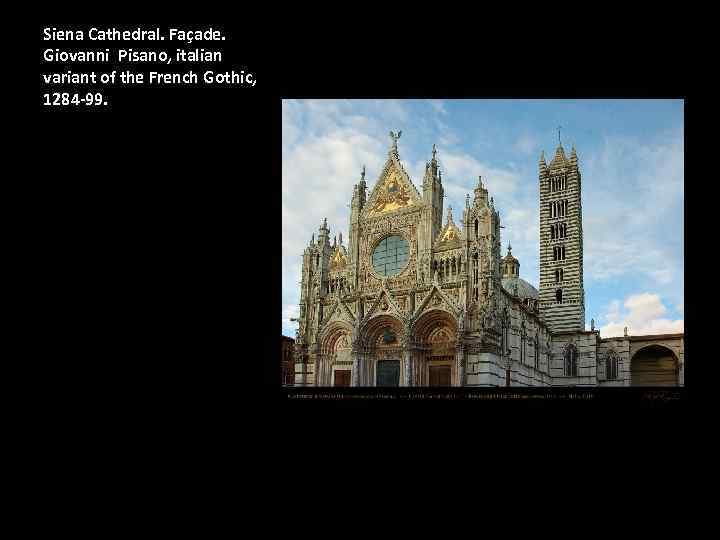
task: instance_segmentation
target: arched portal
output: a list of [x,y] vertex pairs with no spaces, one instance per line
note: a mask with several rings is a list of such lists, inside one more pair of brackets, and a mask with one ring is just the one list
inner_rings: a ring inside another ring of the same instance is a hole
[[316,361],[315,372],[316,386],[350,386],[350,377],[352,365],[351,350],[351,329],[348,323],[335,322],[326,329],[320,339],[320,353]]
[[672,350],[666,347],[659,345],[649,345],[638,350],[631,359],[631,386],[675,386],[679,385],[678,375],[679,363],[677,358]]
[[456,360],[457,321],[453,315],[444,310],[436,309],[423,314],[414,325],[414,337],[418,348],[418,352],[413,360],[414,369],[412,370],[415,375],[413,384],[420,386],[452,386],[459,376],[457,372]]
[[403,352],[404,331],[402,322],[397,318],[391,315],[380,315],[369,320],[362,333],[362,342],[364,351],[360,377],[360,385],[373,386],[399,386],[404,377]]

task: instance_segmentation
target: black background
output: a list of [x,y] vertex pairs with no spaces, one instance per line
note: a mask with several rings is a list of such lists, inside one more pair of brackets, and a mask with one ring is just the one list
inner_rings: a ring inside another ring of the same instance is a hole
[[[228,65],[256,73],[256,88],[149,88],[108,89],[113,105],[107,110],[43,107],[37,91],[35,158],[38,179],[33,188],[48,206],[42,233],[43,280],[40,287],[48,299],[44,317],[61,327],[59,343],[77,359],[69,368],[73,382],[49,419],[105,437],[128,449],[134,440],[161,462],[179,448],[203,448],[227,463],[241,447],[261,441],[285,448],[300,431],[324,432],[328,426],[341,433],[370,433],[365,445],[376,439],[380,427],[390,425],[390,438],[398,437],[395,412],[403,411],[403,429],[433,429],[446,434],[474,434],[497,428],[512,433],[583,425],[611,431],[638,409],[637,402],[561,403],[549,409],[532,402],[533,408],[553,412],[534,425],[503,411],[518,411],[517,404],[450,402],[380,404],[391,416],[373,414],[371,428],[356,416],[329,415],[328,407],[375,412],[377,403],[288,402],[280,387],[281,231],[281,99],[285,97],[451,98],[515,97],[538,98],[601,97],[686,98],[686,251],[701,252],[704,242],[687,234],[702,221],[698,185],[712,187],[696,158],[704,153],[701,120],[704,108],[695,85],[689,49],[675,41],[604,28],[602,35],[587,23],[558,27],[469,17],[467,29],[457,26],[464,14],[455,13],[450,25],[438,20],[435,9],[400,18],[383,12],[341,15],[342,24],[286,11],[256,20],[251,13],[184,19],[189,27],[220,27],[230,39],[222,44]],[[699,388],[672,409],[714,394],[700,390],[699,362],[715,360],[713,353],[704,358],[703,335],[713,335],[703,314],[704,293],[686,270],[686,389]],[[43,26],[86,25],[64,14],[41,21],[36,27],[38,52],[48,44],[39,40]],[[664,414],[650,425],[645,417],[633,426],[670,425],[682,438],[687,422]],[[89,21],[87,25],[133,27],[140,22],[105,17]],[[183,26],[182,21],[143,17],[144,26]],[[322,414],[324,420],[310,427],[300,414]],[[542,440],[568,431],[542,431]],[[498,416],[479,416],[481,410],[502,411]],[[68,365],[53,368],[68,377]],[[127,434],[120,443],[109,432]],[[294,442],[290,454],[303,453]]]

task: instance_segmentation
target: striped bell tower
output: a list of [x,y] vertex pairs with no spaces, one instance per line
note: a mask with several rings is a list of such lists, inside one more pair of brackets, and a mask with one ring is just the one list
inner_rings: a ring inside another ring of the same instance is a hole
[[541,315],[552,332],[585,331],[585,318],[583,272],[583,241],[581,191],[581,177],[574,145],[568,160],[560,141],[550,165],[545,164],[544,151],[541,155],[539,163],[540,201],[540,274],[539,307]]

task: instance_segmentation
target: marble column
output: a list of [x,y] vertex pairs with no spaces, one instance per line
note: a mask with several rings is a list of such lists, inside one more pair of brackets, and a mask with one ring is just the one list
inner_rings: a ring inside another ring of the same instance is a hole
[[462,344],[458,344],[455,357],[456,363],[456,369],[458,376],[457,386],[464,386],[465,382],[465,352],[464,348]]
[[351,382],[351,386],[360,386],[360,368],[361,370],[360,361],[360,356],[358,352],[354,351],[352,353],[352,362]]
[[411,351],[408,347],[404,351],[404,375],[403,386],[407,387],[412,386],[412,372]]
[[315,386],[323,386],[325,385],[324,381],[325,363],[323,355],[318,355],[315,360]]

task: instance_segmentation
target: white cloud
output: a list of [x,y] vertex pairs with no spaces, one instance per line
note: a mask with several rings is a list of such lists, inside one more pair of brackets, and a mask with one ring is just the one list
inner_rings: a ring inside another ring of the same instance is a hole
[[471,192],[477,184],[478,176],[482,176],[484,185],[494,197],[511,194],[516,190],[519,180],[517,173],[513,171],[490,166],[467,154],[438,148],[438,157],[443,175],[444,185],[463,187],[466,193]]
[[632,276],[645,278],[652,284],[679,288],[677,281],[682,279],[683,267],[682,247],[683,227],[682,217],[684,176],[683,133],[681,129],[650,142],[624,137],[606,137],[601,152],[588,157],[586,164],[582,163],[582,149],[578,149],[583,180],[583,213],[585,270],[587,279],[601,281]]
[[529,156],[534,154],[537,152],[539,156],[540,145],[540,141],[535,137],[526,133],[521,135],[515,143],[514,146],[518,151],[524,155]]
[[662,316],[667,313],[667,309],[663,304],[658,294],[647,293],[628,296],[622,306],[626,309],[621,313],[620,300],[614,300],[607,306],[605,318],[606,324],[600,327],[601,337],[624,336],[624,327],[628,327],[628,335],[647,335],[673,333],[682,333],[684,329],[684,323],[682,319],[673,320]]

